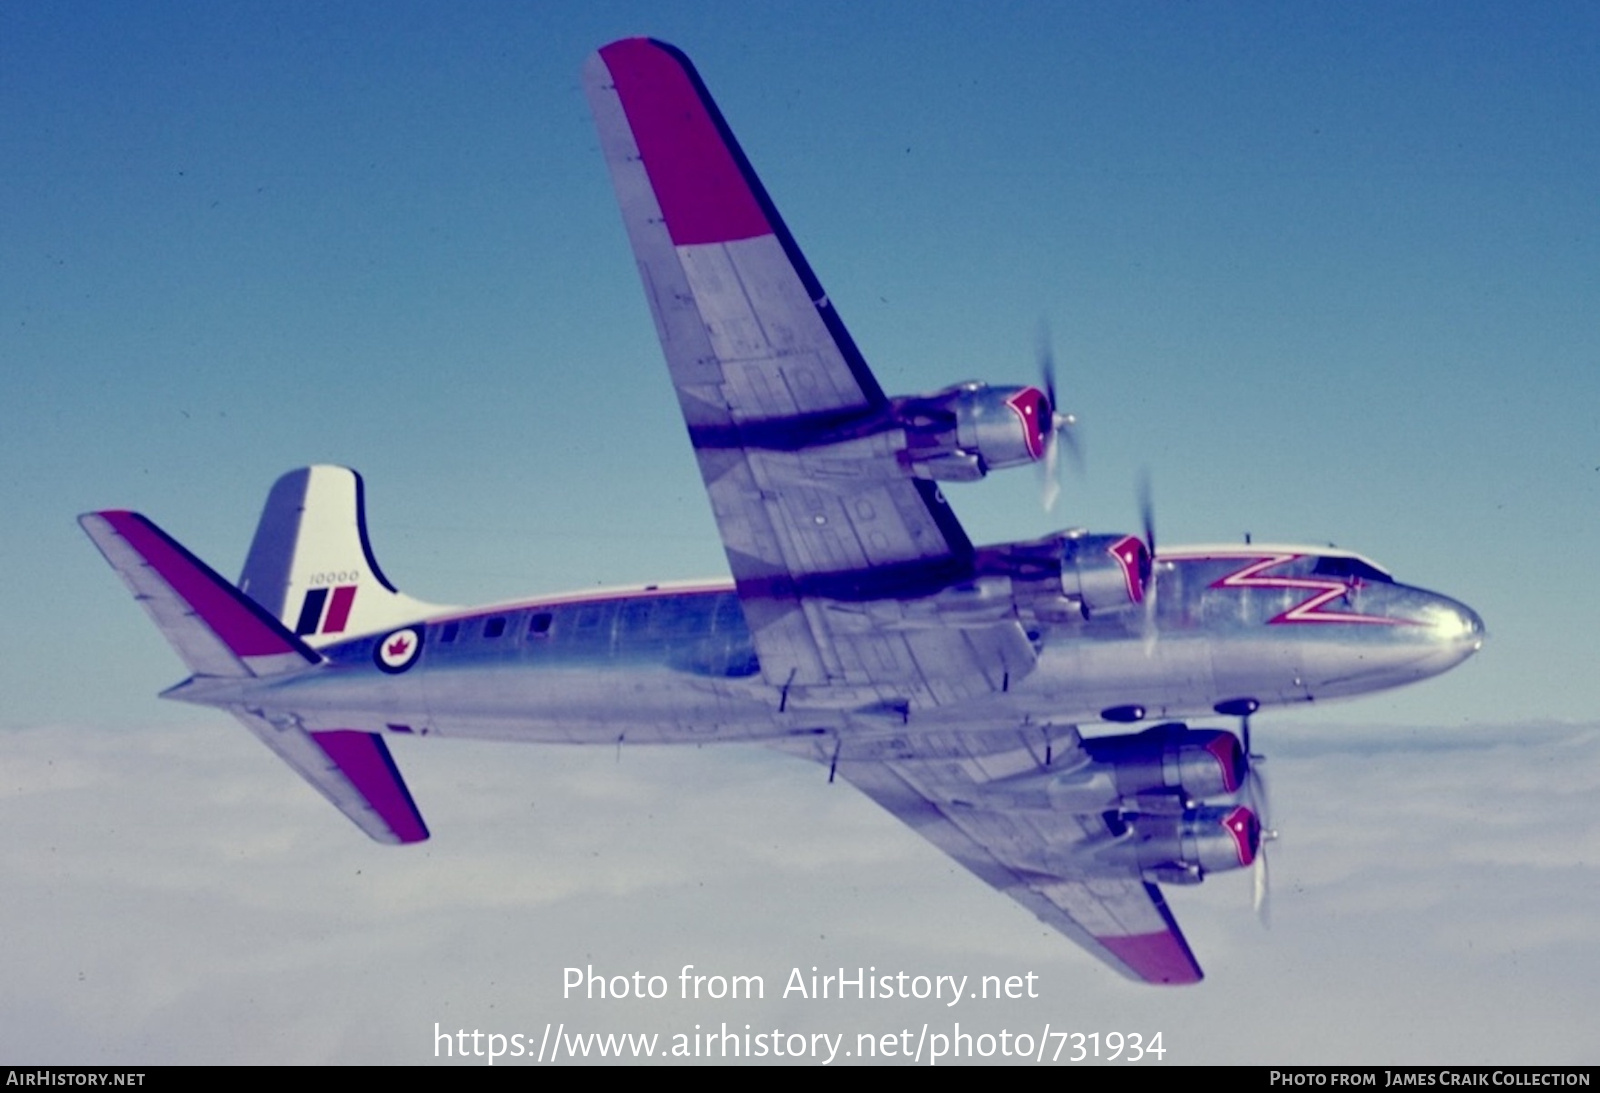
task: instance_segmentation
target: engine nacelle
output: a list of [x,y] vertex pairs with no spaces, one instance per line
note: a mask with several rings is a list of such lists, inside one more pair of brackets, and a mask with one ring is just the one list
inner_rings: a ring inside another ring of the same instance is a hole
[[1191,729],[1179,723],[1168,723],[1138,733],[1085,739],[1082,746],[1095,762],[1110,767],[1121,797],[1131,798],[1146,794],[1176,791],[1189,800],[1237,793],[1248,774],[1248,762],[1237,736],[1223,729]]
[[1181,815],[1145,814],[1124,815],[1108,822],[1125,825],[1132,835],[1131,842],[1139,868],[1148,880],[1164,883],[1198,883],[1206,874],[1251,866],[1260,846],[1261,826],[1255,814],[1242,804],[1186,810]]
[[1253,865],[1260,846],[1262,828],[1255,814],[1245,806],[1232,804],[1161,812],[1108,811],[1102,815],[1110,837],[1068,847],[1045,846],[1020,852],[1018,864],[1049,875],[1070,876],[1108,867],[1136,872],[1152,883],[1198,884],[1209,873],[1238,869]]
[[1016,609],[1053,620],[1072,611],[1087,617],[1100,613],[1127,610],[1143,604],[1152,574],[1151,558],[1143,540],[1128,534],[1093,535],[1081,530],[1071,530],[1037,540],[980,548],[974,562],[978,577],[1005,577],[1011,581]]
[[1045,456],[1053,411],[1045,394],[1035,387],[992,387],[975,381],[963,383],[931,395],[896,400],[893,411],[895,421],[905,432],[906,446],[900,454],[910,472],[917,477],[948,481],[974,481],[982,478],[991,470],[1037,462]]
[[1158,811],[1173,815],[1199,799],[1236,793],[1248,774],[1248,761],[1236,736],[1224,730],[1198,730],[1173,722],[1133,734],[1081,740],[1083,761],[1067,768],[1031,772],[991,784],[982,796],[984,805],[1011,810],[1050,810],[1083,814],[1130,809],[1141,812]]
[[1065,594],[1081,603],[1086,616],[1105,611],[1114,611],[1142,604],[1152,572],[1151,558],[1144,541],[1133,535],[1083,535],[1062,539],[1061,584]]

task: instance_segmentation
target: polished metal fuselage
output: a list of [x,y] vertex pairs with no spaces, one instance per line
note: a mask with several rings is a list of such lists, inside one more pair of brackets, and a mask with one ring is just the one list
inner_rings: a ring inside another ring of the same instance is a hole
[[1157,559],[1154,608],[1021,619],[1038,654],[1035,668],[1001,692],[948,707],[907,712],[853,709],[789,700],[762,677],[743,611],[731,583],[637,589],[523,601],[418,621],[423,650],[401,673],[381,670],[374,655],[385,633],[324,645],[325,663],[290,676],[247,681],[195,678],[168,691],[168,697],[222,707],[241,707],[314,730],[339,728],[541,742],[595,743],[766,740],[811,733],[904,733],[1035,724],[1056,726],[1201,717],[1252,703],[1267,707],[1347,697],[1411,683],[1451,668],[1482,646],[1484,624],[1470,608],[1449,598],[1398,583],[1358,556],[1300,547],[1231,546],[1169,549]]

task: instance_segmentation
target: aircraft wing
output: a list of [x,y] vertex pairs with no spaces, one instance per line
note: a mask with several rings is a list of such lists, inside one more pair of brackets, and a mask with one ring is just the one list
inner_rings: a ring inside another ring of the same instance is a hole
[[1144,983],[1179,985],[1200,981],[1202,971],[1156,885],[1144,881],[1136,871],[1101,859],[1095,852],[1115,839],[1101,814],[1015,807],[1003,782],[1038,771],[1069,769],[1084,757],[1076,732],[1047,744],[1041,732],[919,733],[914,743],[906,739],[855,740],[835,758],[827,740],[817,738],[780,745],[780,749],[835,766],[836,772],[988,884],[1007,895],[1125,977]]
[[1035,652],[1015,619],[970,625],[929,624],[907,604],[971,573],[973,547],[934,482],[906,475],[885,425],[890,405],[686,56],[661,42],[635,38],[606,45],[585,66],[585,85],[656,327],[766,679],[786,696],[849,708],[880,707],[903,711],[952,703],[1003,690],[1033,667]]

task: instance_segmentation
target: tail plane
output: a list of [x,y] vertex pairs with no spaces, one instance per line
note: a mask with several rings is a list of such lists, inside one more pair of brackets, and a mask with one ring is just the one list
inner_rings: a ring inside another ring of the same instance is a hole
[[80,516],[83,528],[196,677],[264,677],[304,669],[321,662],[322,658],[252,599],[244,595],[155,524],[138,513],[110,510]]
[[[421,618],[440,609],[398,593],[377,568],[366,537],[361,478],[348,468],[321,466],[292,471],[277,482],[270,494],[237,588],[147,518],[129,511],[109,510],[81,515],[81,526],[167,638],[196,679],[249,681],[316,669],[324,660],[315,647]],[[296,717],[271,714],[242,702],[218,702],[374,840],[390,843],[421,842],[429,833],[380,734],[362,729],[307,730]],[[184,698],[183,684],[168,694]]]

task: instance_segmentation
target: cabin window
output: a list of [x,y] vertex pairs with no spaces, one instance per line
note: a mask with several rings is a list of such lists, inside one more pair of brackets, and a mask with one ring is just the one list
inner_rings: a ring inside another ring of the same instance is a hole
[[554,616],[549,612],[539,612],[532,615],[529,620],[528,633],[529,637],[542,637],[549,634]]
[[572,616],[570,622],[564,624],[564,640],[572,639],[581,642],[598,639],[609,641],[611,625],[615,616],[615,605],[609,602],[583,605]]
[[497,639],[505,633],[507,622],[506,617],[492,617],[485,622],[483,634],[486,639]]
[[439,640],[441,644],[447,644],[455,642],[459,633],[459,622],[448,622],[441,628]]
[[647,599],[628,602],[621,609],[620,614],[619,637],[635,640],[643,639],[650,634],[651,621],[655,605],[652,600]]

